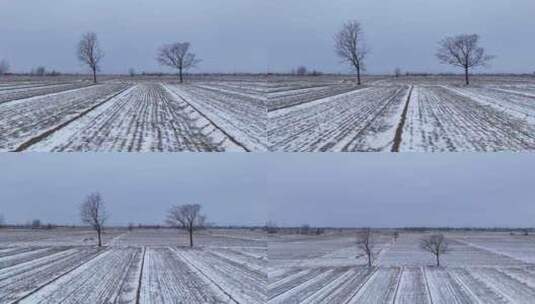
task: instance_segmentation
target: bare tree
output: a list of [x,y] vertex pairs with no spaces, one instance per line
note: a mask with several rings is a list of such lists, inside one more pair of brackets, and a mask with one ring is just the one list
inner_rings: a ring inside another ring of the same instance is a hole
[[183,71],[187,71],[191,68],[196,67],[200,60],[196,58],[196,54],[189,52],[190,46],[189,42],[180,43],[179,41],[175,43],[162,45],[158,51],[157,61],[162,65],[170,67],[178,70],[180,83],[183,83]]
[[9,63],[5,60],[1,60],[0,63],[0,76],[1,76],[9,72],[10,67]]
[[39,77],[45,76],[46,72],[46,68],[42,66],[37,67],[34,71],[33,69],[32,74],[36,75],[37,76],[41,76]]
[[3,227],[5,223],[5,219],[3,215],[3,214],[0,213],[0,228],[4,228]]
[[393,236],[394,242],[395,242],[399,239],[400,233],[398,231],[394,231]]
[[436,266],[439,267],[440,265],[440,257],[441,255],[449,252],[449,246],[448,242],[442,234],[435,234],[437,235],[432,235],[427,238],[421,239],[420,247],[424,250],[434,255],[436,260]]
[[83,63],[89,66],[93,74],[93,82],[97,84],[97,79],[96,75],[97,71],[100,71],[100,61],[104,56],[104,52],[100,48],[97,36],[94,32],[88,32],[83,35],[78,45],[77,55],[79,60]]
[[365,228],[364,230],[358,233],[357,238],[357,247],[367,256],[368,262],[368,267],[372,267],[373,263],[374,255],[373,248],[374,250],[374,241],[371,229],[369,228]]
[[342,29],[335,35],[335,47],[337,55],[345,62],[349,63],[357,72],[357,81],[359,86],[361,83],[361,70],[365,70],[364,60],[369,52],[369,49],[366,44],[363,35],[363,31],[361,25],[358,21],[349,21],[343,25]]
[[174,206],[168,211],[167,222],[171,226],[186,230],[189,235],[189,241],[190,247],[193,247],[193,232],[203,227],[204,227],[206,218],[205,216],[201,215],[201,205],[197,204],[186,204],[184,205],[178,205]]
[[85,200],[80,207],[80,214],[82,222],[89,225],[97,232],[98,242],[98,246],[101,247],[102,245],[102,238],[101,236],[104,228],[104,224],[108,217],[107,213],[105,209],[105,204],[103,198],[99,192],[95,192],[88,195]]
[[307,74],[307,68],[304,66],[299,66],[296,70],[296,74],[299,76],[303,76]]
[[132,77],[136,76],[136,72],[135,69],[131,68],[129,70],[129,76]]
[[394,75],[397,79],[398,78],[400,77],[402,73],[401,68],[397,67],[397,69],[396,67],[394,71]]
[[38,219],[34,219],[31,224],[31,228],[33,229],[37,229],[41,228],[41,224],[42,225],[40,220]]
[[269,222],[266,222],[263,229],[265,229],[263,230],[269,234],[274,234],[279,232],[279,229],[276,223],[272,221],[267,221]]
[[306,235],[312,234],[312,229],[309,224],[305,224],[301,226],[298,230],[299,234]]
[[436,54],[437,57],[441,63],[463,68],[465,73],[465,79],[466,85],[469,85],[469,72],[471,68],[487,66],[488,62],[494,58],[494,56],[486,55],[484,48],[478,46],[479,38],[478,34],[463,34],[453,37],[447,37],[439,42],[439,48]]

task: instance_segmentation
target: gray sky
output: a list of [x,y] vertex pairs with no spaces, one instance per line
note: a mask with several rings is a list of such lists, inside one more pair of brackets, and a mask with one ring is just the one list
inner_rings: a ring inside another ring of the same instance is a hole
[[126,73],[131,66],[137,70],[169,71],[158,66],[154,59],[157,48],[163,43],[175,41],[191,41],[194,50],[203,60],[197,72],[223,72],[246,71],[252,72],[287,71],[300,64],[330,72],[348,72],[347,68],[340,64],[333,51],[333,35],[346,20],[357,19],[363,23],[372,52],[368,61],[368,70],[372,73],[390,73],[398,66],[405,70],[435,72],[452,70],[437,63],[434,55],[437,42],[444,36],[467,32],[482,35],[482,44],[496,57],[488,72],[533,72],[535,68],[535,41],[531,38],[535,24],[535,1],[529,0],[358,0],[209,0],[205,1],[191,0],[116,0],[112,1],[96,0],[0,0],[0,57],[8,58],[14,70],[26,71],[39,65],[70,72],[85,71],[76,60],[74,50],[81,33],[90,30],[98,33],[106,55],[103,65],[103,73]]
[[463,33],[479,33],[482,38],[481,44],[492,54],[497,56],[488,72],[535,72],[535,59],[532,55],[535,51],[535,41],[526,37],[532,37],[535,24],[533,16],[535,9],[535,1],[528,0],[376,0],[273,0],[280,9],[280,14],[270,32],[283,35],[274,35],[274,42],[269,52],[274,70],[283,69],[298,62],[323,70],[336,70],[347,71],[339,62],[333,51],[333,36],[346,20],[356,19],[362,23],[368,44],[372,51],[367,62],[369,73],[392,73],[397,65],[404,70],[433,72],[446,71],[457,71],[439,64],[434,56],[437,42],[445,36]]
[[282,225],[300,225],[306,223],[325,226],[370,226],[374,227],[425,226],[531,226],[535,226],[535,189],[532,184],[535,179],[535,154],[489,153],[406,153],[402,154],[362,153],[356,154],[342,153],[338,154],[289,154],[282,159],[273,158],[270,162],[269,191],[270,212],[273,219]]
[[88,192],[100,190],[107,202],[111,223],[162,223],[167,208],[176,203],[201,203],[210,221],[220,224],[262,224],[270,218],[281,225],[368,226],[384,227],[397,226],[535,226],[535,187],[535,155],[510,153],[468,154],[461,153],[437,154],[327,153],[263,153],[249,154],[233,153],[115,154],[99,153],[53,154],[30,153],[26,154],[3,154],[0,158],[0,210],[10,222],[23,223],[37,217],[45,222],[78,223],[78,206]]
[[197,203],[201,204],[209,222],[220,224],[263,224],[267,213],[264,193],[265,183],[261,164],[255,160],[255,155],[235,154],[231,153],[227,155],[196,153],[179,153],[169,154],[149,153],[145,154],[95,153],[56,154],[51,153],[13,154],[0,154],[0,184],[2,188],[0,192],[0,211],[9,222],[24,223],[34,218],[39,218],[44,222],[69,223],[79,223],[78,207],[88,193],[99,190],[104,198],[110,215],[110,222],[115,224],[140,223],[163,223],[167,211],[174,204]]
[[13,69],[28,70],[40,64],[65,71],[84,71],[77,61],[75,54],[76,45],[82,33],[92,31],[97,33],[106,55],[102,63],[102,72],[125,73],[132,67],[139,71],[170,71],[158,65],[155,59],[157,50],[161,44],[179,41],[189,41],[192,45],[192,49],[203,61],[196,71],[204,72],[265,71],[267,65],[265,37],[261,37],[262,20],[259,16],[257,1],[247,0],[211,0],[207,1],[189,0],[112,0],[20,0],[14,1],[0,0],[0,57],[5,56],[12,62]]

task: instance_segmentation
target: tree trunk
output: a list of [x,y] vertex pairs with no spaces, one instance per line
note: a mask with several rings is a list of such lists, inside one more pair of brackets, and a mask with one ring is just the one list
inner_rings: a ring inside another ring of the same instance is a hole
[[189,231],[190,247],[193,247],[193,230],[194,229],[190,228]]
[[98,240],[98,247],[101,247],[102,246],[101,235],[101,230],[99,229],[97,230]]
[[360,85],[361,85],[361,81],[360,70],[360,65],[357,65],[357,84]]
[[368,254],[368,267],[371,268],[372,266],[371,256],[372,255]]
[[465,80],[467,87],[469,84],[469,72],[467,67],[465,67]]
[[437,253],[436,258],[436,263],[437,267],[440,267],[440,263],[439,256]]
[[179,70],[179,79],[180,83],[183,83],[183,71],[181,67]]
[[96,70],[97,69],[93,68],[93,81],[95,85],[97,82],[96,74]]

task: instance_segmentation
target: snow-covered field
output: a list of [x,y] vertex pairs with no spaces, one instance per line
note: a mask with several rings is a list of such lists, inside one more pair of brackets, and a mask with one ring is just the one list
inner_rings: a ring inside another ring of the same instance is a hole
[[484,151],[535,151],[535,78],[523,77],[483,77],[474,81],[471,87],[463,87],[452,77],[416,77],[406,78],[370,79],[364,86],[356,87],[345,81],[324,78],[320,81],[286,78],[282,81],[273,81],[268,92],[268,140],[271,150],[278,151]]
[[535,78],[515,76],[491,77],[475,77],[470,87],[462,86],[456,77],[377,77],[366,80],[364,86],[357,86],[346,77],[327,76],[317,77],[301,77],[221,76],[195,79],[181,86],[172,78],[131,79],[124,77],[104,79],[98,86],[79,79],[0,81],[0,151],[302,151],[535,151]]
[[0,151],[192,151],[263,151],[267,149],[265,99],[262,92],[264,86],[262,82],[224,81],[195,82],[187,85],[178,85],[171,81],[145,81],[113,80],[109,79],[98,85],[90,85],[84,82],[60,83],[40,83],[30,84],[26,81],[0,84]]
[[53,230],[0,230],[0,303],[265,303],[267,299],[267,274],[265,270],[267,263],[266,237],[260,232],[241,230],[210,230],[200,232],[196,240],[198,247],[193,249],[177,246],[187,244],[186,235],[178,231],[165,229],[151,230],[136,229],[132,231],[115,229],[107,232],[104,237],[104,246],[100,249],[91,245],[95,242],[93,233],[87,230],[58,228]]
[[441,260],[442,268],[435,267],[432,255],[419,249],[419,242],[427,233],[401,232],[399,238],[395,239],[391,233],[385,231],[376,238],[374,250],[376,257],[373,268],[366,267],[366,259],[356,245],[356,237],[350,233],[332,233],[321,236],[297,236],[293,235],[271,236],[268,241],[269,272],[269,303],[441,303],[532,303],[535,296],[535,240],[534,236],[511,235],[507,233],[477,232],[449,232],[445,234],[450,243],[450,252],[444,255]]
[[383,231],[374,234],[374,266],[368,269],[366,257],[357,249],[355,231],[328,231],[321,235],[266,234],[258,230],[234,229],[218,229],[199,231],[195,239],[196,246],[193,250],[187,247],[188,241],[186,233],[168,229],[110,229],[104,233],[104,247],[100,249],[94,246],[95,236],[92,231],[69,228],[59,228],[51,230],[0,229],[0,303],[411,303],[530,303],[535,296],[535,236],[497,232],[456,231],[444,233],[450,244],[450,252],[442,255],[440,269],[434,266],[434,256],[419,249],[419,241],[431,232],[400,232],[398,239],[393,237],[392,231]]

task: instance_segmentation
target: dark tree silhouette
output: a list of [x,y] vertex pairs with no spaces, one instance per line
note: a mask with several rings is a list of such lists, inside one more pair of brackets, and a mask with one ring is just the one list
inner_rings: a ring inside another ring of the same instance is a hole
[[349,63],[357,72],[357,79],[358,85],[361,85],[361,70],[365,70],[364,60],[369,52],[369,50],[364,40],[362,27],[358,21],[349,21],[343,25],[343,28],[335,35],[335,47],[337,55],[345,62]]
[[372,267],[373,263],[374,255],[373,251],[374,245],[372,232],[370,228],[365,228],[364,230],[357,235],[357,245],[360,250],[366,255],[368,262],[368,267]]
[[108,216],[105,209],[105,204],[103,198],[99,192],[95,192],[88,195],[84,202],[80,205],[80,214],[82,222],[89,225],[97,232],[98,242],[98,246],[101,247],[102,245],[102,239],[101,235],[104,228],[104,224]]
[[168,44],[164,45],[159,49],[157,59],[160,64],[166,66],[179,70],[179,77],[180,83],[183,83],[183,71],[187,71],[191,68],[196,67],[200,60],[196,58],[195,54],[189,51],[190,47],[190,43],[187,42],[183,43],[178,42],[176,43]]
[[463,68],[465,75],[465,81],[466,85],[470,85],[469,76],[470,68],[481,67],[487,66],[488,62],[495,57],[485,54],[484,48],[478,46],[479,38],[478,34],[463,34],[453,37],[447,37],[439,42],[439,48],[436,54],[441,63]]
[[93,82],[97,83],[96,71],[100,71],[100,62],[104,55],[103,51],[100,49],[98,39],[96,34],[92,32],[88,32],[83,35],[78,45],[77,55],[79,60],[83,63],[89,66],[93,74]]
[[186,204],[184,205],[178,205],[171,207],[168,212],[167,219],[167,223],[172,226],[177,228],[186,230],[189,235],[189,241],[190,247],[193,247],[193,235],[194,231],[204,227],[206,218],[205,216],[201,215],[201,205],[197,204]]
[[436,266],[439,267],[440,265],[440,257],[441,255],[449,252],[449,245],[446,239],[442,234],[435,234],[437,235],[432,235],[427,238],[421,239],[420,247],[424,250],[434,255],[436,260]]

